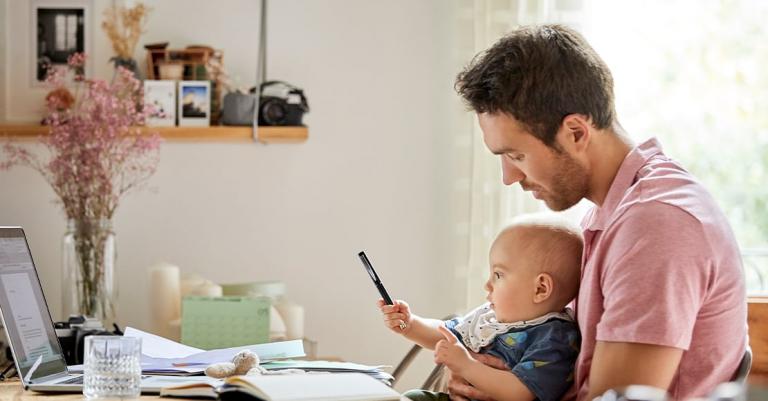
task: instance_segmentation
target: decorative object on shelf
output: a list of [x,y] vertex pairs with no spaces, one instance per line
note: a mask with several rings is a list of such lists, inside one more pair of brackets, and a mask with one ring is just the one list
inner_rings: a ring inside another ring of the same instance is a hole
[[308,102],[302,90],[288,83],[281,81],[269,81],[261,83],[260,92],[258,122],[259,126],[301,126],[304,113],[309,111],[309,107]]
[[116,71],[120,66],[130,71],[138,78],[139,74],[137,61],[133,57],[135,48],[140,37],[150,11],[150,8],[138,1],[133,7],[129,8],[122,6],[113,5],[105,9],[104,14],[104,20],[102,23],[102,28],[109,38],[115,55],[110,60],[114,64]]
[[[74,312],[98,318],[108,325],[116,318],[115,303],[116,296],[115,241],[110,222],[122,196],[139,187],[155,172],[159,158],[160,136],[155,132],[143,133],[141,128],[152,106],[141,107],[141,83],[126,69],[118,68],[117,75],[111,83],[75,74],[74,80],[78,86],[74,103],[70,108],[61,110],[57,101],[49,99],[47,120],[49,133],[40,137],[40,142],[47,150],[50,156],[45,160],[25,147],[9,142],[4,146],[7,159],[0,161],[0,170],[18,165],[30,167],[39,172],[55,192],[68,220],[72,221],[63,242],[67,259],[64,268],[63,288],[65,313]],[[63,88],[68,70],[51,69],[46,83],[53,88]],[[78,71],[85,61],[85,54],[76,54],[69,58],[69,71]],[[66,295],[74,291],[77,295],[71,298]]]
[[191,45],[184,49],[167,49],[159,46],[147,47],[147,79],[180,80],[201,80],[210,81],[211,85],[210,96],[210,123],[214,125],[218,124],[220,116],[222,92],[222,88],[228,91],[229,80],[224,68],[222,51],[205,45]]
[[75,101],[74,95],[65,87],[61,87],[51,91],[47,94],[45,99],[47,103],[55,108],[57,112],[62,112],[67,110],[72,107]]
[[148,43],[143,46],[147,50],[161,50],[166,48],[169,44],[169,42],[158,42],[154,43]]
[[179,81],[178,94],[178,104],[179,126],[210,126],[210,81]]
[[76,53],[83,53],[89,51],[90,41],[91,2],[82,0],[64,0],[55,2],[38,0],[28,2],[31,6],[32,26],[38,28],[33,31],[33,48],[31,52],[33,59],[31,65],[34,69],[32,82],[35,87],[45,82],[48,69],[54,66],[59,67],[67,66],[67,58]]
[[253,126],[254,111],[257,107],[256,102],[256,95],[252,93],[245,93],[238,90],[229,92],[223,97],[223,105],[221,113],[221,122],[223,125],[238,126]]
[[110,60],[114,65],[115,71],[120,67],[124,68],[134,74],[138,79],[140,76],[138,68],[138,65],[135,59],[131,58],[112,57]]
[[176,82],[169,80],[144,80],[144,103],[154,106],[147,118],[147,126],[175,126],[176,122]]
[[206,66],[211,59],[215,59],[219,64],[223,65],[223,52],[206,46],[195,46],[184,49],[176,49],[154,48],[147,49],[147,79],[156,79],[161,78],[160,66],[164,64],[173,63],[181,64],[183,68],[182,80],[209,80],[210,78]]
[[159,76],[161,80],[175,80],[175,81],[183,79],[184,65],[181,63],[173,61],[159,63],[158,67],[159,71]]

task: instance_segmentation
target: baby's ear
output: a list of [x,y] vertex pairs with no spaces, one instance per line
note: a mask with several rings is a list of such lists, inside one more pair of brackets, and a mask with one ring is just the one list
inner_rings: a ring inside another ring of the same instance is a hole
[[541,273],[536,276],[535,282],[534,303],[541,303],[546,301],[551,298],[554,290],[554,281],[552,277],[549,273]]

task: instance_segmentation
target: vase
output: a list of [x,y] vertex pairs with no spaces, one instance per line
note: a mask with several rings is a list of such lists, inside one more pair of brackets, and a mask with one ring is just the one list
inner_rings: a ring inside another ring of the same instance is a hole
[[113,57],[109,60],[114,63],[115,73],[118,67],[122,67],[132,72],[136,79],[140,79],[137,61],[132,58]]
[[67,225],[67,230],[62,240],[62,302],[65,320],[69,315],[82,315],[99,319],[105,327],[111,327],[116,318],[117,282],[115,266],[116,253],[115,238],[110,219],[69,219]]

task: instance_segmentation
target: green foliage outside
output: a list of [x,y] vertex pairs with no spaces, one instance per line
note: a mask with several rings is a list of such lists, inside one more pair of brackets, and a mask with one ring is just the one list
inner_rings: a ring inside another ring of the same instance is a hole
[[703,182],[726,213],[744,253],[748,287],[751,293],[768,293],[768,23],[768,1],[710,1],[619,2],[595,1],[594,40],[596,48],[605,58],[615,75],[618,111],[621,122],[637,141],[654,135],[660,139],[667,154],[677,160]]

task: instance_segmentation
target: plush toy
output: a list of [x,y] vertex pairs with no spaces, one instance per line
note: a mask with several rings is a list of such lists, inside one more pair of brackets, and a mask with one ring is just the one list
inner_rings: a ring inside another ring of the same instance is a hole
[[250,372],[252,369],[257,368],[261,373],[264,369],[258,366],[260,361],[258,355],[249,350],[242,350],[233,357],[232,362],[226,362],[211,364],[205,370],[205,374],[210,377],[217,378],[223,378],[235,375],[255,374]]
[[260,361],[258,355],[249,350],[243,350],[234,356],[231,362],[226,362],[211,364],[205,370],[205,374],[210,377],[217,378],[224,378],[235,375],[279,375],[305,373],[305,371],[298,369],[288,369],[273,371],[269,371],[259,365]]

